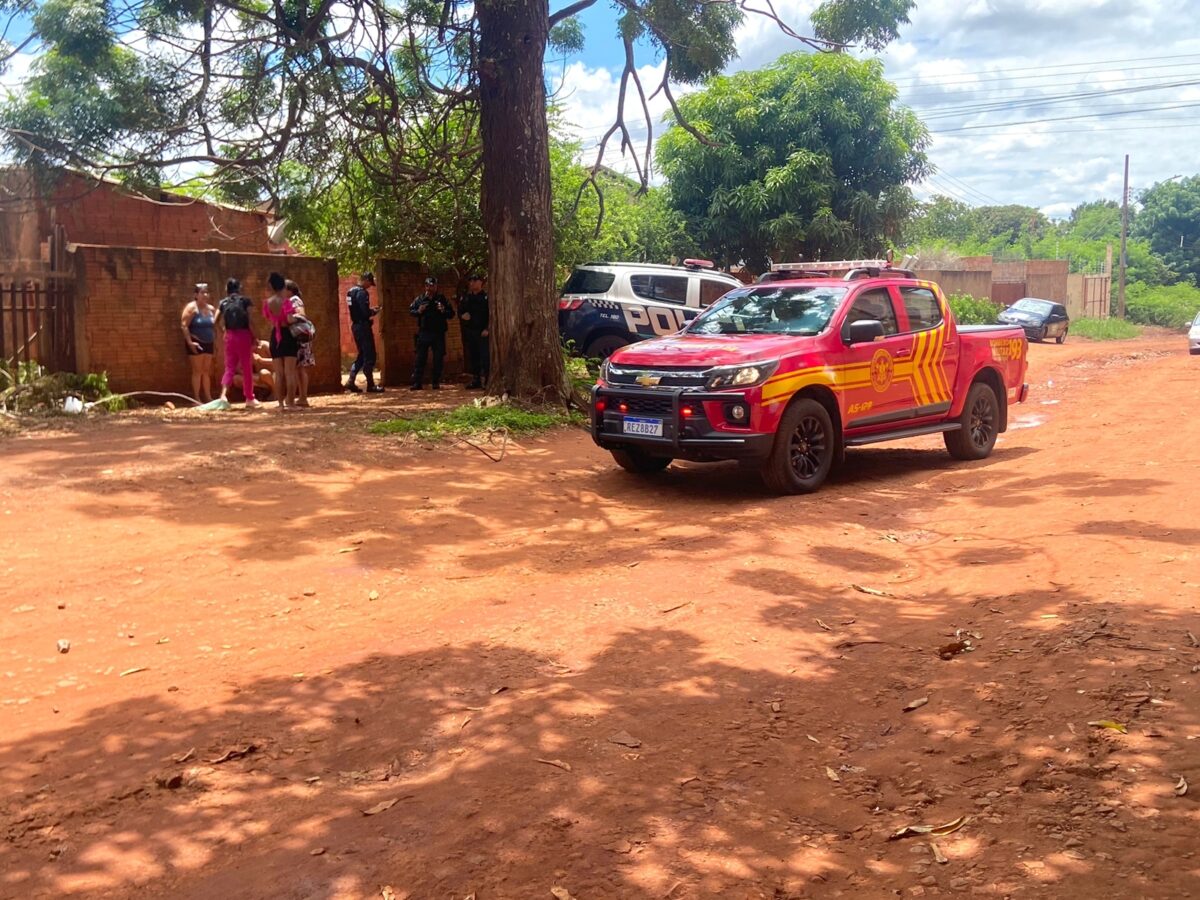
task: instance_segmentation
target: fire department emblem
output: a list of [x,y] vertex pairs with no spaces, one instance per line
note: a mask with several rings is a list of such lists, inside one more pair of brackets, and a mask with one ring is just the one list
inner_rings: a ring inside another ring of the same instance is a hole
[[878,349],[875,354],[870,365],[870,371],[872,386],[876,391],[881,393],[887,390],[892,382],[894,371],[893,359],[890,353],[883,349]]

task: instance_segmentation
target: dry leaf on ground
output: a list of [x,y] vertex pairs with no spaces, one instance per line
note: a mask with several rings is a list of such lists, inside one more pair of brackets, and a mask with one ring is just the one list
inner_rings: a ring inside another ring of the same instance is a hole
[[970,819],[966,816],[962,816],[942,825],[935,826],[923,825],[910,825],[902,827],[889,836],[888,840],[894,840],[906,837],[924,835],[944,836],[952,833],[963,827]]
[[929,847],[933,855],[934,860],[939,864],[946,864],[949,862],[948,858],[944,855],[936,843],[930,843]]
[[1127,726],[1123,724],[1110,719],[1104,719],[1087,722],[1089,726],[1117,731],[1122,734],[1127,733]]
[[556,759],[543,759],[539,758],[534,761],[558,768],[568,772],[572,772],[572,767],[564,761]]
[[120,677],[122,677],[133,674],[141,672],[146,671],[148,667],[138,666],[125,670],[120,673]]
[[821,742],[816,738],[811,735],[806,735],[806,739],[815,744],[820,744]]
[[637,748],[642,745],[642,741],[634,737],[626,731],[621,731],[607,738],[609,742],[631,748]]
[[814,620],[818,626],[822,629],[826,631],[830,631],[834,630],[820,619],[818,618]]
[[892,598],[894,595],[888,592],[881,590],[872,588],[857,584],[852,584],[851,587],[855,590],[868,595]]
[[569,892],[568,890],[560,886],[555,886],[550,889],[551,895],[558,900],[577,900]]
[[1176,785],[1174,786],[1173,791],[1176,796],[1183,796],[1187,794],[1189,789],[1189,782],[1181,775]]
[[383,801],[367,809],[362,810],[363,815],[372,816],[386,811],[394,806],[398,802],[398,798],[394,798],[389,800]]
[[904,712],[912,711],[924,706],[929,702],[929,697],[921,697],[913,700],[903,707]]
[[195,747],[189,748],[189,750],[182,754],[172,757],[173,761],[177,763],[184,763],[190,760],[195,754]]
[[255,744],[251,743],[244,747],[231,749],[221,756],[215,759],[209,760],[210,764],[218,764],[242,758],[255,752],[260,748]]
[[832,781],[836,782],[840,782],[841,778],[835,770],[828,766],[825,767],[825,772],[828,778]]

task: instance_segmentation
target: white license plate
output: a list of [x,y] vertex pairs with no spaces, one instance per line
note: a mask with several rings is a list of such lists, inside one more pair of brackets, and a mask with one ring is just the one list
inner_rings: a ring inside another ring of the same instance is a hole
[[632,417],[625,417],[623,421],[623,430],[624,434],[663,437],[663,420],[658,418]]

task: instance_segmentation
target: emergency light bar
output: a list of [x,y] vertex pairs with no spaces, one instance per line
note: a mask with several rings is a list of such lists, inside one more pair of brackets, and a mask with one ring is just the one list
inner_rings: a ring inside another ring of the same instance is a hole
[[683,265],[688,268],[694,268],[711,269],[715,268],[714,264],[711,260],[688,258],[683,261]]

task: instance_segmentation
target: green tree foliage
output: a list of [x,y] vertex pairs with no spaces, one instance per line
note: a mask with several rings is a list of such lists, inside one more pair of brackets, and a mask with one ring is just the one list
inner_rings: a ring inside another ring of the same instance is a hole
[[[246,203],[270,200],[335,247],[348,245],[352,226],[369,237],[414,224],[385,216],[418,208],[445,213],[445,204],[465,203],[462,164],[481,166],[478,195],[496,300],[492,343],[494,381],[520,397],[566,386],[556,332],[549,131],[545,113],[544,53],[548,45],[572,51],[582,46],[582,29],[571,18],[597,1],[579,0],[552,11],[544,0],[359,0],[355,3],[292,0],[0,0],[0,11],[33,22],[32,48],[40,57],[24,90],[0,105],[0,129],[10,157],[46,169],[64,165],[137,183],[157,184],[166,173],[197,170],[227,196]],[[646,96],[658,89],[672,102],[671,82],[695,83],[721,70],[737,54],[733,36],[745,13],[742,4],[706,0],[620,0],[612,5],[627,55],[613,136],[623,150],[634,150],[625,114],[644,115]],[[872,168],[887,169],[914,144],[888,149],[897,136],[924,143],[924,131],[891,115],[883,132],[856,98],[829,89],[819,100],[839,105],[809,124],[815,140],[830,129],[862,170],[826,172],[825,185],[848,176],[855,190],[830,190],[804,224],[813,241],[845,246],[857,224],[877,232],[902,215],[908,192],[872,189]],[[911,4],[897,0],[826,0],[815,13],[822,37],[796,39],[812,47],[858,42],[881,47],[905,19]],[[642,85],[635,52],[645,46],[666,60],[666,76],[660,85]],[[792,176],[821,166],[819,146],[810,160],[800,153]],[[331,199],[344,204],[340,218],[327,214]],[[460,224],[456,207],[437,224]],[[460,258],[465,251],[452,247],[440,250],[446,258]],[[356,220],[358,202],[372,217]],[[639,179],[646,185],[649,166],[642,163]],[[778,20],[769,4],[760,14]]]
[[1141,208],[1132,229],[1135,235],[1146,240],[1153,251],[1162,258],[1168,268],[1190,284],[1200,284],[1200,174],[1183,179],[1160,182],[1142,193],[1140,197]]
[[899,231],[913,204],[908,184],[928,173],[926,129],[912,112],[895,104],[896,91],[884,78],[878,61],[860,61],[841,54],[790,53],[767,68],[710,79],[705,88],[680,100],[683,115],[709,139],[703,143],[679,125],[669,129],[658,144],[658,162],[667,180],[670,203],[683,214],[699,243],[728,263],[742,261],[761,269],[772,259],[831,258],[878,253]]

